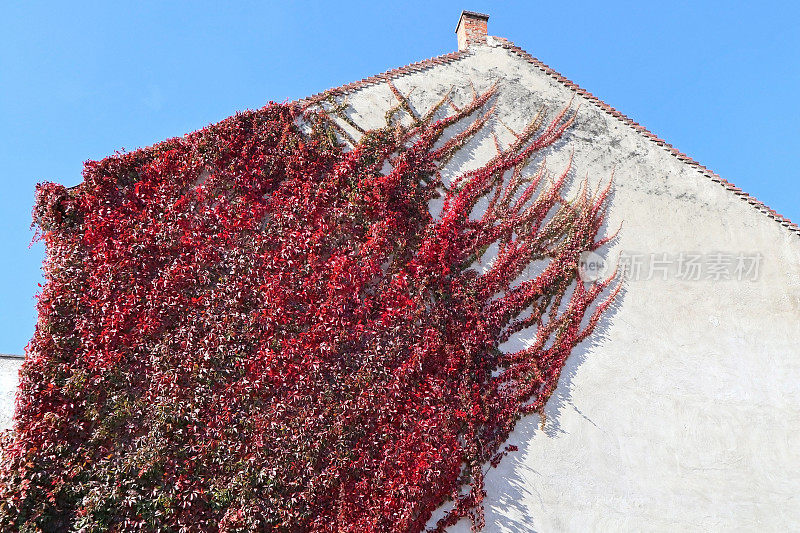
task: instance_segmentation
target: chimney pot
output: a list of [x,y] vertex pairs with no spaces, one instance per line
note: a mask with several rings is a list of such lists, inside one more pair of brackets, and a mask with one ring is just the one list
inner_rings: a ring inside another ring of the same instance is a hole
[[486,43],[487,31],[487,26],[489,15],[470,11],[463,10],[461,14],[456,30],[459,50],[465,50],[472,44],[482,44]]

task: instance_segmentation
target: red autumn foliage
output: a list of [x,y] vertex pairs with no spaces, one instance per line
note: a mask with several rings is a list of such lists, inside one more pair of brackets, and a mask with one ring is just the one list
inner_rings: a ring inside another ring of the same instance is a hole
[[[3,529],[113,531],[419,531],[443,502],[455,499],[453,511],[437,525],[440,529],[467,515],[481,527],[484,467],[500,460],[500,448],[520,415],[540,410],[553,391],[566,357],[592,330],[611,298],[595,303],[608,282],[586,285],[577,278],[578,254],[597,248],[605,195],[562,198],[567,172],[551,181],[543,169],[528,174],[528,161],[559,138],[572,119],[565,110],[545,127],[540,116],[489,163],[445,185],[438,170],[491,116],[492,89],[444,118],[445,98],[424,116],[416,115],[404,96],[391,85],[400,104],[387,115],[387,126],[352,140],[331,116],[347,119],[339,106],[306,111],[295,105],[271,105],[150,148],[87,163],[82,184],[71,191],[54,184],[40,185],[34,217],[47,248],[45,284],[38,301],[39,320],[23,367],[13,434],[6,437],[0,468],[0,523]],[[520,352],[504,353],[498,346],[524,328],[536,329],[535,343]],[[492,242],[499,252],[484,273],[474,266]],[[547,261],[540,274],[518,280],[534,261]],[[441,214],[433,218],[428,203],[437,196],[444,202]],[[460,135],[447,128],[476,116]],[[473,208],[482,199],[488,207],[476,216]]]

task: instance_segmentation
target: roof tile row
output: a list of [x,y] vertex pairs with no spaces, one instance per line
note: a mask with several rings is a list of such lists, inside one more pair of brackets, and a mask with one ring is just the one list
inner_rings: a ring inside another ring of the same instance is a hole
[[[800,235],[800,227],[789,219],[774,210],[695,160],[656,135],[640,124],[565,77],[509,40],[501,37],[492,37],[500,46],[512,52],[596,105],[601,109],[627,124],[681,160],[696,168],[713,181],[722,185],[742,198],[769,217],[779,222],[793,232]],[[306,107],[314,104],[332,95],[341,95],[411,73],[425,70],[434,66],[454,62],[472,54],[471,50],[467,49],[423,60],[354,82],[324,91],[296,102]]]
[[606,112],[628,124],[657,144],[663,147],[679,159],[696,168],[713,181],[719,183],[742,198],[768,216],[776,220],[795,233],[800,235],[800,227],[789,219],[775,211],[762,202],[725,179],[651,132],[646,128],[632,119],[565,77],[544,63],[531,55],[505,38],[495,37],[502,47],[506,48],[587,99],[591,101]]

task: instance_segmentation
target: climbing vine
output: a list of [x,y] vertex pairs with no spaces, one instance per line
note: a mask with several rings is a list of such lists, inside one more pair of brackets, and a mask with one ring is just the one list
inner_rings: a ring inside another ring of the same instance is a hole
[[[615,293],[599,299],[610,281],[585,285],[577,276],[579,253],[599,248],[606,190],[564,199],[567,171],[554,177],[531,160],[561,137],[575,118],[567,108],[546,123],[541,112],[520,132],[486,164],[445,183],[440,169],[492,119],[495,88],[476,95],[461,109],[446,96],[423,115],[389,82],[398,104],[386,114],[386,127],[366,132],[352,121],[341,102],[323,101],[308,106],[272,104],[161,144],[86,164],[83,184],[71,190],[51,183],[38,186],[34,220],[47,250],[44,285],[38,300],[39,319],[22,371],[13,432],[5,436],[0,467],[0,527],[32,531],[421,531],[437,508],[450,500],[452,509],[435,527],[441,530],[464,516],[483,527],[484,471],[512,448],[502,446],[520,415],[541,411],[572,348],[590,334]],[[523,329],[536,332],[527,348],[507,354],[499,346]],[[434,199],[442,204],[441,214],[430,214]]]

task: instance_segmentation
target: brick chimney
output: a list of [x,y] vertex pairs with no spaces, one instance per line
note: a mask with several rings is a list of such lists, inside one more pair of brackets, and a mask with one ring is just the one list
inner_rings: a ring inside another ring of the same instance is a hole
[[459,50],[465,50],[472,44],[481,44],[486,42],[487,32],[487,24],[489,15],[464,10],[461,14],[456,30]]

